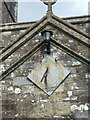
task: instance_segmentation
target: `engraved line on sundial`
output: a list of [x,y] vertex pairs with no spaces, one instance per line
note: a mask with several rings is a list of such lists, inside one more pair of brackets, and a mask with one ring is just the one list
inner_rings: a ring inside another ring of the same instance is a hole
[[48,69],[50,68],[47,67],[45,72],[41,80],[41,82],[45,81],[44,82],[47,88],[47,79]]

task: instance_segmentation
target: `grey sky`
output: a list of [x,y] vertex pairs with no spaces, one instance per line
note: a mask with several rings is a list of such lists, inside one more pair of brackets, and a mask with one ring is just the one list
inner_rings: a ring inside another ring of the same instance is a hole
[[[75,0],[77,1],[73,0],[57,0],[57,2],[54,6],[53,4],[53,13],[58,16],[61,17],[77,16],[84,15],[88,15],[88,4],[89,0]],[[45,15],[47,10],[47,6],[43,4],[44,3],[39,0],[19,0],[19,4],[18,6],[19,8],[18,13],[19,17],[18,15],[18,20],[19,22],[28,21],[33,21],[38,20],[43,16]]]

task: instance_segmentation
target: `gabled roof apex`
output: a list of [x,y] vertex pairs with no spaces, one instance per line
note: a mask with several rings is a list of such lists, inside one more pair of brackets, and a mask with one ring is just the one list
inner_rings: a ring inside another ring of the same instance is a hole
[[[0,59],[3,60],[7,59],[9,56],[19,48],[22,46],[32,38],[40,32],[46,27],[49,25],[50,25],[63,32],[69,36],[75,39],[76,40],[77,40],[88,47],[90,47],[90,46],[87,42],[82,40],[82,39],[77,37],[77,34],[82,36],[84,38],[89,38],[90,40],[90,37],[83,32],[82,32],[78,30],[69,23],[66,22],[62,19],[61,19],[58,17],[52,14],[49,14],[45,15],[42,19],[37,22],[31,27],[26,30],[25,33],[24,33],[17,38],[19,39],[17,39],[9,45],[6,48],[2,49],[1,53],[1,57]],[[28,59],[25,58],[24,60],[23,57],[19,60],[15,62],[17,63],[15,63],[3,73],[2,74],[1,78],[0,79],[0,80],[5,78],[8,75],[14,70],[18,67],[24,62],[26,62],[24,61]],[[83,63],[86,63],[87,66],[89,62],[90,64],[90,61],[85,58],[82,57],[84,56],[80,56],[80,59],[82,59],[81,62],[83,59]],[[66,30],[62,27],[65,26],[67,29]],[[73,33],[73,34],[69,32],[70,29]],[[77,59],[77,55],[76,53],[74,54],[76,57]],[[30,50],[30,55],[32,54]],[[29,57],[26,54],[27,58]],[[73,53],[71,50],[71,54]],[[37,48],[36,46],[35,50]],[[57,44],[56,42],[55,44]]]

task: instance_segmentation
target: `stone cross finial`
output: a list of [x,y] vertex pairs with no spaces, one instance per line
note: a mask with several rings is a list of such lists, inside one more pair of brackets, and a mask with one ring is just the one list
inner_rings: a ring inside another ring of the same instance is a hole
[[46,12],[52,12],[52,5],[56,3],[57,0],[40,0],[44,2],[44,4],[48,6],[48,11]]

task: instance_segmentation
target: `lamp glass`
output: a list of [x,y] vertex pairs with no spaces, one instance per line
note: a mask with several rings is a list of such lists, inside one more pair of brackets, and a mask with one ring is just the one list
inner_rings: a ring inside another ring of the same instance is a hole
[[43,37],[44,40],[50,40],[50,38],[52,35],[52,31],[46,30],[41,33]]

